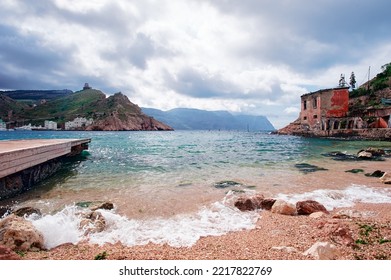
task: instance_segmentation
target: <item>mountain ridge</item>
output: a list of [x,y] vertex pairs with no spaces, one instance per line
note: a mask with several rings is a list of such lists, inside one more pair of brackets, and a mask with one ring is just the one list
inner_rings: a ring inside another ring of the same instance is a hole
[[210,111],[198,109],[186,108],[177,108],[166,111],[152,108],[148,108],[142,107],[143,112],[156,118],[161,120],[177,130],[228,130],[251,131],[272,131],[276,129],[265,116],[239,115],[235,115],[227,111],[222,110],[218,111]]

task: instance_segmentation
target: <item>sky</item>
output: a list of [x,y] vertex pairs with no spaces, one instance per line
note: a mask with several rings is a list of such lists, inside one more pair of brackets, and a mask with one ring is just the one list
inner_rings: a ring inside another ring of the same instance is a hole
[[355,73],[358,86],[381,71],[381,66],[391,61],[391,2],[387,0],[319,0],[315,1],[283,0],[118,0],[114,1],[104,0],[1,0],[0,19],[0,89],[60,89],[81,90],[85,82],[109,95],[119,92],[127,95],[132,102],[140,106],[167,110],[180,107],[210,110],[226,110],[235,113],[266,116],[276,128],[282,128],[299,117],[301,95],[316,90],[338,86],[340,75],[344,74],[348,83],[351,72]]

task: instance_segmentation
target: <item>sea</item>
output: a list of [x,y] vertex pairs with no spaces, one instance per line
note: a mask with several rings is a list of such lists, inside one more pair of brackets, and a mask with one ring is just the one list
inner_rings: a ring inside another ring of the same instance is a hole
[[[29,191],[11,199],[0,201],[0,206],[9,206],[15,209],[28,206],[40,209],[42,216],[34,215],[27,217],[44,236],[45,246],[49,249],[65,243],[89,242],[93,244],[115,243],[120,242],[128,246],[141,245],[150,243],[165,244],[176,247],[191,246],[204,236],[218,236],[234,231],[254,229],[263,211],[240,212],[233,204],[238,197],[262,194],[266,197],[281,199],[294,203],[300,200],[313,199],[323,204],[329,210],[342,207],[352,207],[357,203],[391,203],[391,188],[381,183],[378,178],[364,176],[376,170],[390,171],[390,158],[377,161],[342,160],[331,155],[337,154],[356,155],[358,151],[370,147],[381,148],[391,152],[391,143],[383,141],[352,141],[341,139],[323,139],[276,135],[262,132],[218,131],[167,131],[97,132],[75,131],[0,131],[0,140],[43,138],[91,138],[89,149],[73,160],[65,163],[61,170]],[[93,232],[79,225],[90,205],[96,205],[110,201],[115,207],[111,210],[99,210],[106,222],[106,228],[100,232]],[[354,169],[358,173],[346,172]]]

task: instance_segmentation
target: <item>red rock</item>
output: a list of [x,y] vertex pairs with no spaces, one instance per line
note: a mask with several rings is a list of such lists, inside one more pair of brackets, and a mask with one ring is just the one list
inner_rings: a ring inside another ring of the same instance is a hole
[[263,209],[267,210],[271,210],[272,207],[276,201],[276,199],[268,198],[264,199],[260,202],[260,208]]
[[261,203],[264,198],[263,195],[258,195],[260,194],[249,197],[239,197],[237,201],[234,204],[239,210],[244,211],[251,211],[262,208],[261,207]]
[[[340,244],[341,243],[347,246],[351,246],[351,245],[355,244],[354,240],[351,233],[348,228],[344,227],[338,227],[332,234],[332,236],[337,237],[341,240]],[[334,241],[336,241],[335,239],[334,237]]]
[[325,207],[321,204],[316,201],[310,200],[306,200],[308,201],[300,201],[296,203],[296,207],[298,215],[309,215],[315,212],[323,212],[329,214],[329,213]]
[[43,237],[41,233],[37,231],[30,221],[18,216],[11,214],[5,218],[0,221],[0,245],[3,245],[13,250],[19,250],[23,251],[41,249],[43,248]]
[[285,215],[292,215],[292,216],[296,214],[296,210],[295,206],[290,203],[286,202],[282,200],[276,200],[271,209],[271,212],[274,213]]
[[13,251],[10,248],[6,247],[0,245],[0,260],[21,260],[21,257]]

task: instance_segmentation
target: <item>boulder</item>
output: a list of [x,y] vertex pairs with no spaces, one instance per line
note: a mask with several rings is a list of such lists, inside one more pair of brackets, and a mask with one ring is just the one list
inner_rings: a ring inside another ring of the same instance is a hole
[[391,184],[391,174],[390,174],[386,172],[385,172],[381,178],[380,179],[381,182],[385,184]]
[[22,251],[42,249],[44,242],[42,234],[38,231],[34,227],[31,222],[21,217],[11,214],[5,218],[0,221],[0,245],[3,245],[13,250],[18,250]]
[[244,211],[251,211],[259,209],[270,210],[275,202],[276,200],[271,198],[267,198],[265,199],[263,195],[259,194],[256,195],[248,197],[239,197],[235,203],[234,204],[239,210]]
[[306,256],[311,256],[318,260],[333,260],[337,259],[339,254],[337,249],[336,246],[328,242],[316,242],[315,244],[311,246],[308,250],[303,253]]
[[373,157],[372,153],[365,151],[360,151],[357,155],[358,158],[361,159],[369,160],[373,158]]
[[264,198],[263,195],[258,194],[250,197],[239,197],[235,203],[234,204],[235,207],[242,211],[251,211],[262,208],[261,207],[261,203]]
[[296,213],[296,209],[295,205],[292,204],[284,201],[282,200],[276,200],[271,209],[272,214],[273,213],[276,213],[284,215],[295,215]]
[[375,171],[374,172],[365,174],[365,176],[370,177],[375,177],[379,178],[383,176],[383,175],[386,173],[380,170],[377,170]]
[[114,204],[110,202],[106,202],[98,206],[91,209],[93,211],[95,211],[99,209],[108,210],[112,210],[114,208]]
[[79,226],[80,228],[85,230],[85,235],[87,235],[93,233],[102,232],[106,227],[106,221],[101,213],[97,211],[94,211],[85,215],[84,214],[84,219],[81,221]]
[[268,198],[264,199],[260,202],[260,208],[266,210],[271,210],[272,207],[276,201],[276,199]]
[[385,155],[385,151],[383,149],[370,147],[368,148],[362,151],[364,151],[372,154],[372,156],[377,157],[379,157]]
[[297,214],[300,215],[309,215],[316,212],[323,212],[327,214],[329,213],[325,207],[323,205],[316,201],[312,200],[308,200],[304,201],[300,201],[296,203]]
[[299,164],[295,164],[295,167],[299,169],[302,173],[306,174],[318,171],[325,171],[329,170],[327,169],[306,163],[297,163]]
[[10,248],[6,247],[0,245],[0,260],[21,260],[21,257],[13,251]]

